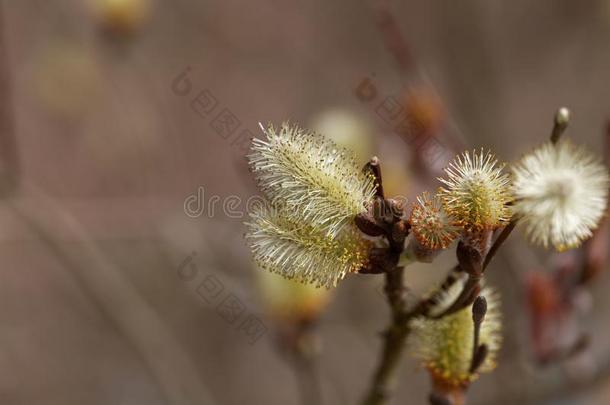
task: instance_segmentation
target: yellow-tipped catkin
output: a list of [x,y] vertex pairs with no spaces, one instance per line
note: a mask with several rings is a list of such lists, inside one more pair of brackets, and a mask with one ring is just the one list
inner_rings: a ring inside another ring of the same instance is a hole
[[[479,344],[487,345],[488,353],[483,362],[475,373],[471,373],[470,369],[473,355],[474,337],[474,325],[471,305],[453,314],[445,316],[439,319],[417,318],[411,324],[413,331],[411,338],[412,349],[414,355],[430,373],[435,381],[440,382],[444,385],[457,387],[466,385],[477,378],[478,373],[491,371],[495,368],[497,355],[501,345],[501,321],[498,298],[494,292],[487,288],[481,293],[487,299],[487,311],[480,329]],[[447,293],[438,306],[445,308],[450,306],[457,294]]]
[[501,171],[504,166],[497,166],[497,161],[491,153],[484,153],[482,149],[478,154],[475,150],[471,153],[466,152],[456,158],[445,170],[447,178],[438,178],[445,185],[438,190],[446,212],[459,224],[467,229],[493,229],[506,224],[511,215],[507,204],[511,199],[509,177]]
[[375,186],[372,176],[364,173],[356,162],[352,153],[338,146],[330,140],[318,134],[285,123],[278,129],[271,126],[264,130],[267,139],[254,139],[249,157],[250,164],[260,188],[270,200],[273,206],[281,207],[292,220],[305,223],[332,236],[336,235],[357,215],[365,211],[374,196]]
[[329,235],[317,226],[302,222],[295,222],[282,211],[257,206],[250,214],[251,222],[246,224],[249,228],[246,238],[253,253],[256,263],[262,268],[279,274],[287,278],[329,288],[336,285],[346,274],[357,271],[367,263],[370,246],[370,242],[363,239],[353,225],[343,227],[339,233],[333,237]]

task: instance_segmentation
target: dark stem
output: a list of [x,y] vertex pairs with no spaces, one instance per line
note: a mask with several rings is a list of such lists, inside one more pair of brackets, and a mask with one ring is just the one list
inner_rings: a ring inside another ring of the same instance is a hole
[[392,320],[391,324],[383,334],[383,348],[381,358],[374,375],[373,380],[365,399],[362,405],[378,405],[387,403],[394,385],[394,375],[401,361],[406,339],[409,333],[408,322],[406,318],[406,309],[405,288],[403,284],[404,269],[401,266],[392,271],[385,274],[386,279],[385,290],[386,296],[392,312]]
[[456,254],[458,261],[458,266],[460,270],[468,274],[468,278],[461,292],[454,302],[445,310],[439,314],[434,315],[430,318],[438,319],[454,313],[464,308],[473,303],[479,294],[481,289],[480,284],[482,277],[482,264],[483,260],[478,249],[464,243],[460,241],[456,250]]
[[421,315],[424,316],[431,317],[430,311],[438,302],[443,293],[453,286],[458,279],[458,275],[461,273],[461,269],[459,265],[456,265],[449,273],[442,285],[433,293],[427,298],[420,301],[411,311],[414,315],[412,316],[417,316]]
[[[372,214],[368,216],[368,220],[375,220],[379,229],[383,230],[389,246],[385,251],[386,259],[378,262],[384,263],[385,283],[384,291],[391,310],[391,324],[383,334],[383,346],[380,360],[373,376],[371,384],[363,402],[364,405],[380,405],[386,403],[392,392],[394,376],[402,358],[405,342],[409,332],[408,323],[411,317],[407,311],[406,290],[403,282],[404,276],[404,268],[397,265],[400,256],[404,249],[404,241],[409,232],[409,224],[402,219],[402,207],[397,206],[392,200],[386,200],[383,191],[380,165],[377,158],[373,158],[364,168],[374,175],[377,181],[377,204],[382,203],[382,209],[376,208]],[[392,215],[385,215],[388,206]],[[360,227],[365,232],[368,227]]]
[[477,276],[469,275],[467,280],[462,291],[456,300],[444,311],[438,315],[430,316],[430,318],[435,319],[439,319],[457,312],[471,304],[472,304],[476,297],[480,292],[481,288],[480,287],[481,276]]
[[389,327],[383,334],[383,347],[381,357],[371,384],[362,405],[379,405],[386,404],[390,397],[393,389],[394,377],[400,363],[407,338],[410,332],[409,323],[414,317],[425,316],[434,305],[441,293],[451,287],[457,280],[460,269],[457,265],[449,273],[446,279],[439,289],[428,298],[422,300],[411,309],[407,311],[406,290],[403,283],[404,271],[403,267],[398,267],[394,270],[385,274],[386,280],[384,289],[392,315],[392,321]]
[[[370,236],[384,235],[388,242],[388,247],[375,250],[371,258],[372,265],[361,271],[368,273],[385,273],[385,292],[391,311],[391,323],[383,334],[382,352],[370,386],[362,403],[364,405],[380,405],[387,404],[393,389],[395,376],[401,361],[407,338],[410,332],[409,323],[413,318],[420,316],[432,317],[428,313],[437,301],[440,295],[455,283],[460,272],[466,272],[469,276],[462,301],[454,303],[462,306],[472,303],[480,293],[480,280],[482,273],[482,259],[478,250],[460,243],[458,247],[458,265],[453,268],[440,288],[428,298],[422,300],[411,309],[407,309],[406,290],[404,283],[404,268],[397,265],[404,248],[404,241],[409,232],[410,225],[403,217],[403,209],[390,199],[386,199],[381,188],[381,172],[378,159],[374,158],[364,167],[374,175],[378,182],[376,201],[367,213],[359,217],[356,223],[361,231]],[[391,208],[392,215],[387,215],[387,207]]]
[[484,320],[485,315],[487,311],[487,303],[485,297],[479,295],[474,302],[472,308],[472,315],[474,332],[473,341],[473,347],[471,364],[470,369],[470,373],[474,373],[478,367],[481,363],[480,357],[481,357],[480,353],[481,349],[480,344],[480,332],[481,326]]
[[513,218],[510,222],[501,232],[496,239],[485,258],[482,268],[483,273],[487,267],[501,246],[510,235],[517,224],[518,218]]
[[[516,226],[518,218],[513,218],[497,237],[489,251],[482,257],[478,250],[461,242],[457,248],[458,266],[454,268],[438,291],[429,298],[421,301],[410,311],[406,310],[405,289],[403,284],[404,270],[401,266],[392,270],[387,268],[383,270],[386,277],[385,291],[392,314],[392,322],[383,335],[383,346],[381,358],[374,375],[372,383],[362,405],[379,405],[386,404],[393,388],[395,374],[401,359],[409,331],[409,321],[418,316],[426,316],[432,318],[439,318],[453,313],[473,303],[474,339],[471,368],[471,372],[475,372],[485,359],[488,349],[486,345],[479,345],[479,334],[486,308],[485,299],[479,296],[481,288],[480,282],[488,265]],[[451,286],[456,281],[458,272],[468,273],[468,278],[462,291],[454,303],[439,315],[430,316],[429,312],[441,292]],[[382,233],[381,229],[387,229],[388,222],[399,223],[400,219],[396,217],[389,220],[377,210],[377,215],[369,215],[367,219],[361,218],[360,229],[372,235]],[[562,107],[556,114],[550,141],[556,143],[569,122],[569,111]],[[377,196],[377,206],[381,201],[386,202],[381,184],[381,174],[378,159],[374,157],[364,169],[371,171],[378,181]],[[390,245],[386,252],[396,255],[402,253],[404,240],[394,240],[393,233],[385,231],[385,235]],[[434,390],[430,398],[431,403],[437,403],[441,397]],[[463,389],[457,399],[460,404],[464,402]],[[369,227],[368,221],[372,221],[376,219],[377,228]],[[484,304],[485,310],[476,309]],[[407,229],[403,236],[409,233]]]

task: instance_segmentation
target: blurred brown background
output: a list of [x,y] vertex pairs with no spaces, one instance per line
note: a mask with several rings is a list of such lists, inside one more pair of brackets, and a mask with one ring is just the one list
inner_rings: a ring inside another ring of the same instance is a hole
[[[342,109],[364,121],[396,192],[411,196],[424,186],[408,168],[413,152],[376,112],[377,104],[356,98],[355,90],[365,77],[373,80],[381,98],[402,95],[407,88],[426,86],[442,101],[447,118],[438,135],[444,142],[491,149],[508,162],[548,136],[553,112],[564,104],[573,112],[568,135],[601,152],[604,123],[610,116],[610,1],[469,1],[292,1],[22,0],[2,2],[0,80],[3,198],[0,207],[1,262],[0,281],[0,404],[298,404],[296,378],[274,348],[273,323],[266,319],[256,287],[255,272],[242,237],[246,198],[258,194],[244,162],[244,139],[258,133],[258,121],[279,123],[286,118],[312,127],[322,114]],[[602,274],[591,288],[591,309],[576,327],[590,334],[591,343],[582,353],[542,369],[532,361],[522,284],[522,272],[549,264],[544,253],[527,247],[517,232],[494,262],[489,281],[504,293],[505,342],[498,370],[471,386],[469,404],[610,404],[610,345],[608,275]],[[323,350],[318,367],[326,404],[354,404],[361,397],[372,373],[388,311],[379,290],[380,278],[353,275],[341,283],[319,326]],[[398,23],[414,61],[408,72],[402,71],[386,45],[378,21],[379,7],[387,7]],[[394,403],[426,403],[428,377],[406,358]],[[420,290],[452,265],[451,253],[434,265],[410,269],[407,276]],[[183,203],[202,186],[204,212],[188,216]],[[254,338],[241,326],[249,319],[258,319],[267,330]],[[242,198],[234,216],[221,208],[231,195]],[[217,308],[232,301],[241,312],[235,317]],[[197,95],[214,104],[190,104]],[[219,197],[214,214],[205,204]]]

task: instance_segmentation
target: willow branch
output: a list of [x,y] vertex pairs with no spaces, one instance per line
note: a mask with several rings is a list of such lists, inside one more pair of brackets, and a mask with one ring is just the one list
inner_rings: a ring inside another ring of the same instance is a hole
[[383,255],[378,256],[373,265],[380,269],[367,269],[368,273],[385,273],[385,285],[384,290],[391,313],[391,324],[383,334],[383,346],[379,361],[370,386],[363,402],[366,405],[380,405],[386,403],[391,394],[394,377],[399,366],[408,333],[408,322],[410,318],[407,311],[406,292],[404,285],[404,268],[398,265],[399,258],[404,248],[404,240],[409,231],[409,224],[402,219],[402,207],[398,206],[391,200],[384,199],[381,174],[378,158],[373,158],[364,168],[375,176],[377,185],[377,200],[373,207],[373,212],[361,217],[356,223],[363,232],[372,236],[377,236],[380,232],[387,239],[388,248],[382,251]]
[[406,305],[405,296],[405,290],[403,284],[403,279],[404,269],[401,267],[392,272],[386,273],[385,293],[392,312],[392,321],[390,325],[383,334],[383,347],[381,357],[373,378],[373,380],[365,399],[363,405],[378,405],[386,403],[391,394],[393,387],[393,380],[401,359],[405,344],[406,338],[409,332],[408,326],[408,322],[405,322],[405,309]]
[[487,254],[483,263],[482,271],[484,272],[487,267],[499,249],[506,240],[510,235],[516,226],[518,219],[514,217],[505,228],[501,232],[498,236]]

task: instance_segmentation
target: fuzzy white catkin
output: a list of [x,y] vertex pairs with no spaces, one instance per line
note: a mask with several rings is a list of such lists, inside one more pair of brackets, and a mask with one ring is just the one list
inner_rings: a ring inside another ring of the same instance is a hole
[[605,213],[607,203],[609,180],[607,169],[595,158],[584,149],[574,145],[568,140],[562,140],[555,144],[547,142],[526,155],[513,167],[513,190],[515,198],[514,212],[521,217],[520,222],[524,224],[526,233],[532,243],[546,247],[552,245],[559,251],[578,246],[584,240],[590,237]]
[[375,184],[371,175],[364,174],[351,153],[323,136],[284,122],[278,130],[270,125],[264,131],[266,139],[254,139],[251,147],[252,153],[248,156],[251,167],[260,188],[274,206],[296,221],[302,221],[325,231],[329,236],[334,236],[358,214],[364,212],[374,196]]

